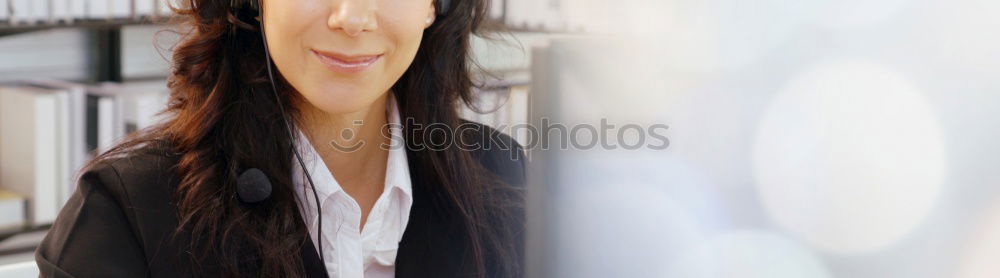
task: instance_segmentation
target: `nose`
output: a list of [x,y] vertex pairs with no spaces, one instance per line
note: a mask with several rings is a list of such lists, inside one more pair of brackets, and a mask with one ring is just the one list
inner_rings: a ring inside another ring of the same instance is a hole
[[378,28],[378,23],[376,17],[377,5],[376,0],[332,0],[333,6],[327,24],[331,30],[335,30],[339,29],[348,35],[353,37],[361,34],[362,32],[374,30]]

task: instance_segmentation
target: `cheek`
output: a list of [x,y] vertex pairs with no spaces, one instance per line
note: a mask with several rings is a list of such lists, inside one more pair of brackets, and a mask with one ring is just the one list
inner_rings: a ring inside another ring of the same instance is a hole
[[399,17],[383,21],[384,30],[388,41],[390,41],[393,49],[387,60],[387,77],[392,78],[391,83],[393,83],[410,67],[421,44],[422,40],[424,22],[426,17],[410,15],[406,17]]
[[298,91],[305,88],[299,88],[308,83],[303,78],[308,71],[306,66],[309,62],[304,54],[304,40],[309,34],[311,27],[323,16],[316,12],[316,1],[310,0],[303,0],[294,5],[284,5],[279,2],[273,2],[269,5],[265,2],[266,13],[265,18],[265,29],[269,53],[276,67],[274,70],[293,85]]
[[393,69],[401,74],[410,66],[420,46],[426,22],[428,10],[430,2],[409,0],[384,0],[380,6],[381,21],[384,32],[393,45],[394,51],[391,65]]

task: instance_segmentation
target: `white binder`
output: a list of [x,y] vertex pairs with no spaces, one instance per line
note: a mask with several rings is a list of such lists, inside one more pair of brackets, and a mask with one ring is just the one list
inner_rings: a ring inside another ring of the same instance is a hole
[[10,0],[9,10],[11,21],[15,24],[26,24],[32,21],[33,16],[31,13],[31,0]]
[[9,18],[10,18],[9,13],[8,6],[9,0],[0,0],[0,25],[4,22],[8,22]]
[[[66,0],[46,0],[49,2],[50,14],[50,22],[72,22],[73,20],[70,8],[70,1]],[[76,1],[83,2],[78,0]]]
[[110,19],[110,11],[111,9],[110,0],[88,0],[87,3],[87,18],[92,19]]
[[73,20],[83,19],[87,17],[87,6],[88,2],[93,0],[63,0],[69,3],[70,15]]
[[155,14],[155,10],[156,0],[133,0],[135,8],[135,17],[151,17]]
[[31,6],[30,11],[33,24],[34,23],[47,22],[50,18],[50,6],[48,0],[33,0],[29,1]]
[[115,19],[130,18],[132,17],[132,0],[110,0],[110,16]]
[[55,219],[61,205],[59,201],[59,189],[62,184],[59,150],[60,142],[58,130],[65,111],[61,109],[65,100],[65,94],[57,90],[49,90],[37,88],[25,88],[3,87],[0,92],[0,124],[5,131],[18,129],[18,133],[6,132],[0,135],[0,162],[4,167],[4,171],[0,173],[0,183],[6,188],[29,198],[29,220],[32,225],[42,225],[50,223]]

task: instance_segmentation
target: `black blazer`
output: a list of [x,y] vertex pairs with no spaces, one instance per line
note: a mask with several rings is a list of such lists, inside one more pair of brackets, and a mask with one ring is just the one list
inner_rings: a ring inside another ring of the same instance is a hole
[[[183,254],[190,241],[172,236],[178,226],[177,213],[172,197],[179,179],[171,169],[178,161],[178,156],[170,153],[166,147],[144,147],[142,151],[128,157],[116,158],[87,169],[78,181],[78,188],[61,211],[51,229],[34,254],[42,277],[169,277],[188,276],[192,269],[177,254]],[[470,267],[465,261],[470,261],[462,252],[468,249],[456,222],[438,207],[429,188],[433,186],[416,171],[411,171],[413,202],[408,223],[398,249],[395,269],[397,277],[464,277],[469,275]],[[476,123],[486,131],[478,134],[482,146],[490,147],[473,151],[473,155],[487,168],[514,186],[523,186],[525,179],[523,149],[508,136]],[[308,277],[327,277],[325,266],[321,261],[310,237],[306,236],[301,252]],[[517,248],[523,261],[523,232],[518,236]],[[199,273],[195,276],[218,277],[215,273]],[[523,228],[523,209],[518,220]],[[411,158],[411,169],[416,169]],[[487,265],[487,270],[498,267]]]

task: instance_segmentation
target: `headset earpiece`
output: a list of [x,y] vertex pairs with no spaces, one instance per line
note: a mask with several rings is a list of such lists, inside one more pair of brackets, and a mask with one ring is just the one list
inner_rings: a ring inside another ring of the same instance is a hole
[[244,9],[248,9],[256,13],[260,11],[259,4],[259,0],[230,0],[230,5],[231,9],[236,11]]
[[434,0],[436,5],[435,7],[437,16],[445,16],[450,8],[452,0]]

